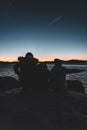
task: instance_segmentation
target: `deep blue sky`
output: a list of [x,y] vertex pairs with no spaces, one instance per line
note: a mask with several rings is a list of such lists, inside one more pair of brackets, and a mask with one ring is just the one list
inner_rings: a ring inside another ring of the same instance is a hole
[[1,2],[0,0],[0,60],[13,60],[17,59],[17,57],[22,55],[24,56],[27,51],[31,51],[34,55],[36,57],[40,59],[43,59],[47,60],[57,58],[55,57],[64,59],[66,58],[75,59],[87,59],[87,5],[85,0],[78,0],[80,1],[74,0],[56,0],[58,1],[52,0],[51,1],[45,0],[4,0]]

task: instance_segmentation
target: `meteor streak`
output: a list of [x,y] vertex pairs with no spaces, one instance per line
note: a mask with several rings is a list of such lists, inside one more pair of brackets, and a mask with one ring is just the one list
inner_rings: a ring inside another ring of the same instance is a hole
[[63,16],[59,16],[61,17],[58,17],[49,23],[49,25],[51,25],[63,18]]

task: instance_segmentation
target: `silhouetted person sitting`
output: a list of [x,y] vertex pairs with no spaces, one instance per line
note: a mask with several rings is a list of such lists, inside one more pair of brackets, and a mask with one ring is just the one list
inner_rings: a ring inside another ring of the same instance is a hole
[[38,62],[38,59],[34,58],[32,53],[28,52],[25,56],[23,66],[23,82],[24,90],[23,91],[27,93],[27,92],[32,91],[34,90],[36,79],[35,80],[36,76],[36,66]]
[[44,93],[42,94],[48,93],[48,82],[49,72],[45,63],[41,63],[37,65],[37,79],[36,77],[37,83],[37,88],[35,89],[37,89],[39,93]]
[[63,92],[65,90],[66,86],[65,79],[66,74],[66,70],[63,66],[62,68],[62,64],[61,60],[57,59],[54,60],[55,65],[51,71],[51,75],[50,82],[52,88],[53,88],[58,92]]
[[19,62],[14,66],[14,69],[16,73],[17,75],[18,73],[20,84],[23,88],[23,92],[26,93],[27,93],[31,92],[35,83],[35,79],[36,75],[35,77],[36,70],[36,66],[38,62],[38,59],[34,58],[32,53],[28,52],[25,56],[26,57],[20,57],[18,58]]

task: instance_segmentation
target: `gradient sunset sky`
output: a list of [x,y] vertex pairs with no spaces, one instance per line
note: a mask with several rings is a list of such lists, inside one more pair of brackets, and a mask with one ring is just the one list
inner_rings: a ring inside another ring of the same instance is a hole
[[16,61],[18,56],[24,56],[28,52],[32,52],[36,58],[39,58],[39,60],[52,60],[55,58],[59,58],[64,60],[73,59],[78,59],[87,60],[87,5],[85,0],[34,0],[2,0],[4,1],[0,1],[0,61]]

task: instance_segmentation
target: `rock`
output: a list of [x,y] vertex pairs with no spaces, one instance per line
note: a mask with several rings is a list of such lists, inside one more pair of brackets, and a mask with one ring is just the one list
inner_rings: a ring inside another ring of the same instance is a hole
[[0,77],[0,92],[11,89],[19,87],[18,82],[15,78],[7,76],[8,77]]
[[73,90],[79,92],[83,92],[84,94],[84,87],[82,83],[80,81],[76,80],[67,80],[67,87],[69,90]]

